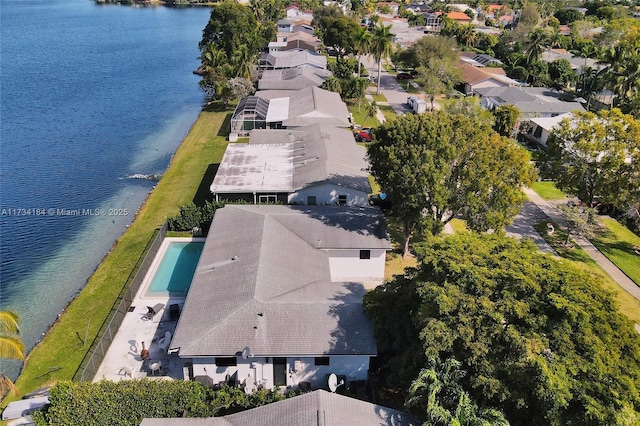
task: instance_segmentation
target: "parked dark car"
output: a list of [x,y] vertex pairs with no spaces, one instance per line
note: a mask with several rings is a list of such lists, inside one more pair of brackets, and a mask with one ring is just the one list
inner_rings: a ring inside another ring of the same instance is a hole
[[410,80],[414,78],[414,77],[412,74],[404,72],[397,74],[397,79],[402,80]]
[[393,204],[391,198],[385,193],[380,193],[378,194],[374,194],[370,195],[368,201],[371,206],[377,206],[384,212],[390,209]]

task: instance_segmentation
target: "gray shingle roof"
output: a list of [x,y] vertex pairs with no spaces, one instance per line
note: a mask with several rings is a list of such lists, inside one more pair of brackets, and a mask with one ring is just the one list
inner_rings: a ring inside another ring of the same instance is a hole
[[366,170],[366,149],[356,144],[351,131],[331,126],[318,124],[294,130],[275,130],[259,129],[251,131],[249,144],[230,144],[225,153],[210,189],[215,193],[244,192],[260,191],[291,192],[313,185],[326,182],[368,193],[371,189]]
[[283,120],[282,124],[287,127],[300,127],[315,124],[326,124],[341,127],[350,127],[350,115],[345,103],[341,99],[338,93],[332,92],[316,87],[308,87],[300,90],[262,90],[255,93],[255,96],[265,99],[289,98],[288,118]]
[[294,68],[304,66],[310,66],[323,69],[326,69],[327,60],[325,56],[308,50],[296,49],[291,49],[293,50],[271,52],[264,58],[270,68]]
[[496,106],[509,105],[515,105],[524,115],[537,114],[557,114],[571,112],[577,110],[583,111],[584,109],[579,102],[570,102],[561,100],[561,94],[553,89],[541,87],[489,87],[476,89],[475,92],[492,100]]
[[339,206],[280,206],[230,205],[216,212],[172,342],[172,349],[180,349],[180,356],[233,355],[249,346],[255,356],[314,355],[375,355],[376,347],[371,326],[365,316],[361,304],[364,288],[360,283],[331,282],[328,253],[320,249],[377,248],[390,248],[383,217],[376,209]]
[[297,90],[313,86],[321,86],[327,77],[333,75],[330,71],[305,67],[300,68],[275,70],[265,70],[262,75],[258,83],[259,90]]
[[407,413],[323,390],[315,391],[274,403],[219,418],[199,419],[144,419],[140,426],[256,426],[362,426],[410,426],[422,424],[417,419]]

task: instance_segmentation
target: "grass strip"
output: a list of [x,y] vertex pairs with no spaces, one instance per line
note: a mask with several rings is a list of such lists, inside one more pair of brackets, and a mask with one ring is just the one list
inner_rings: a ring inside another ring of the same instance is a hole
[[391,106],[387,105],[379,105],[378,107],[384,116],[387,122],[388,121],[392,121],[396,119],[397,115],[395,111]]
[[[111,310],[121,293],[128,277],[132,276],[137,264],[154,233],[167,217],[178,213],[180,205],[200,201],[207,190],[217,165],[221,159],[227,144],[226,138],[231,112],[215,104],[202,112],[177,150],[168,169],[157,186],[144,203],[130,227],[117,241],[82,290],[66,309],[64,313],[46,334],[42,341],[31,351],[16,384],[22,394],[50,385],[59,380],[71,380],[91,344],[95,339],[103,323],[112,314]],[[11,401],[8,396],[3,405]],[[86,332],[87,340],[83,342]]]
[[361,101],[360,105],[356,104],[348,104],[348,110],[353,116],[354,123],[360,125],[364,127],[378,127],[380,124],[376,116],[367,116],[368,106],[367,102]]
[[614,293],[619,305],[619,310],[630,319],[640,325],[640,301],[618,285],[586,252],[570,240],[571,248],[564,245],[567,235],[557,224],[553,223],[555,230],[553,234],[547,233],[547,223],[550,221],[543,221],[536,224],[535,228],[538,233],[552,246],[559,256],[570,261],[581,270],[595,275],[600,278],[600,282],[604,288]]
[[601,221],[606,226],[606,230],[590,240],[605,256],[638,285],[640,285],[640,256],[634,252],[633,247],[640,246],[640,237],[623,225],[611,218],[605,218]]
[[545,200],[550,201],[559,200],[563,199],[567,197],[564,193],[555,186],[554,182],[550,181],[540,181],[538,182],[534,182],[531,187],[539,196]]

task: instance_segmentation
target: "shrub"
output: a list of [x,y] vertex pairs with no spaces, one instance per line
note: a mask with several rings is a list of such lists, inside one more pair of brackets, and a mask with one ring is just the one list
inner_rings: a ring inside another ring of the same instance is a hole
[[224,206],[224,203],[218,202],[212,202],[206,201],[204,206],[199,207],[192,203],[180,206],[180,213],[176,216],[168,218],[168,222],[169,230],[174,231],[190,231],[195,228],[203,228],[211,222],[216,209]]
[[33,413],[33,417],[37,425],[139,425],[143,418],[196,417],[207,417],[220,416],[241,411],[284,399],[285,397],[274,390],[257,392],[248,396],[239,388],[225,387],[215,390],[193,381],[154,381],[144,379],[115,382],[105,380],[95,383],[58,382],[50,391],[50,403],[44,410]]

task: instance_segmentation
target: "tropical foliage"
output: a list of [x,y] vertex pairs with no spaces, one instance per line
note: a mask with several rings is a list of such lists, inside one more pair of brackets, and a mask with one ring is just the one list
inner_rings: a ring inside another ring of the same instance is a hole
[[[24,360],[26,354],[25,350],[25,346],[19,336],[19,317],[17,313],[9,310],[0,311],[0,358],[9,358],[13,359]],[[0,370],[0,401],[8,392],[18,393],[11,379],[6,376]]]
[[[499,407],[512,425],[597,425],[602,424],[633,425],[640,421],[640,341],[630,321],[619,312],[612,296],[602,288],[593,276],[584,273],[569,264],[541,253],[531,241],[521,242],[498,235],[464,233],[444,238],[432,238],[417,248],[420,264],[366,295],[364,303],[376,330],[378,346],[390,385],[411,390],[407,398],[411,407],[416,397],[420,413],[441,407],[453,407],[462,389],[483,411]],[[449,373],[444,375],[437,372],[447,365]],[[431,390],[436,384],[441,390]]]
[[496,134],[487,122],[463,115],[455,115],[442,111],[430,114],[402,116],[376,130],[374,143],[368,146],[369,171],[394,201],[393,212],[402,224],[404,241],[403,252],[405,256],[409,253],[409,240],[415,232],[425,231],[434,235],[438,234],[447,222],[459,215],[467,219],[467,225],[471,230],[484,231],[492,229],[498,232],[517,214],[524,199],[520,187],[533,181],[534,172],[526,153],[519,149],[509,140]]
[[382,63],[382,60],[390,57],[393,51],[393,45],[392,43],[394,35],[390,32],[391,26],[386,26],[381,23],[380,25],[376,27],[369,47],[369,51],[373,56],[378,65],[377,94],[380,94],[380,79]]
[[549,141],[547,151],[542,155],[541,175],[556,180],[557,187],[569,194],[576,196],[589,206],[597,199],[623,209],[640,201],[640,122],[629,115],[622,114],[619,109],[601,111],[597,114],[586,112],[575,112],[571,118],[567,118],[555,128]]
[[50,391],[50,405],[42,411],[33,414],[37,425],[76,425],[80,426],[103,425],[139,425],[143,418],[192,417],[216,417],[260,406],[284,399],[284,396],[277,391],[261,391],[248,395],[241,389],[233,387],[224,387],[218,390],[206,387],[195,381],[155,381],[144,379],[114,382],[105,380],[95,383],[86,383],[58,382]]

